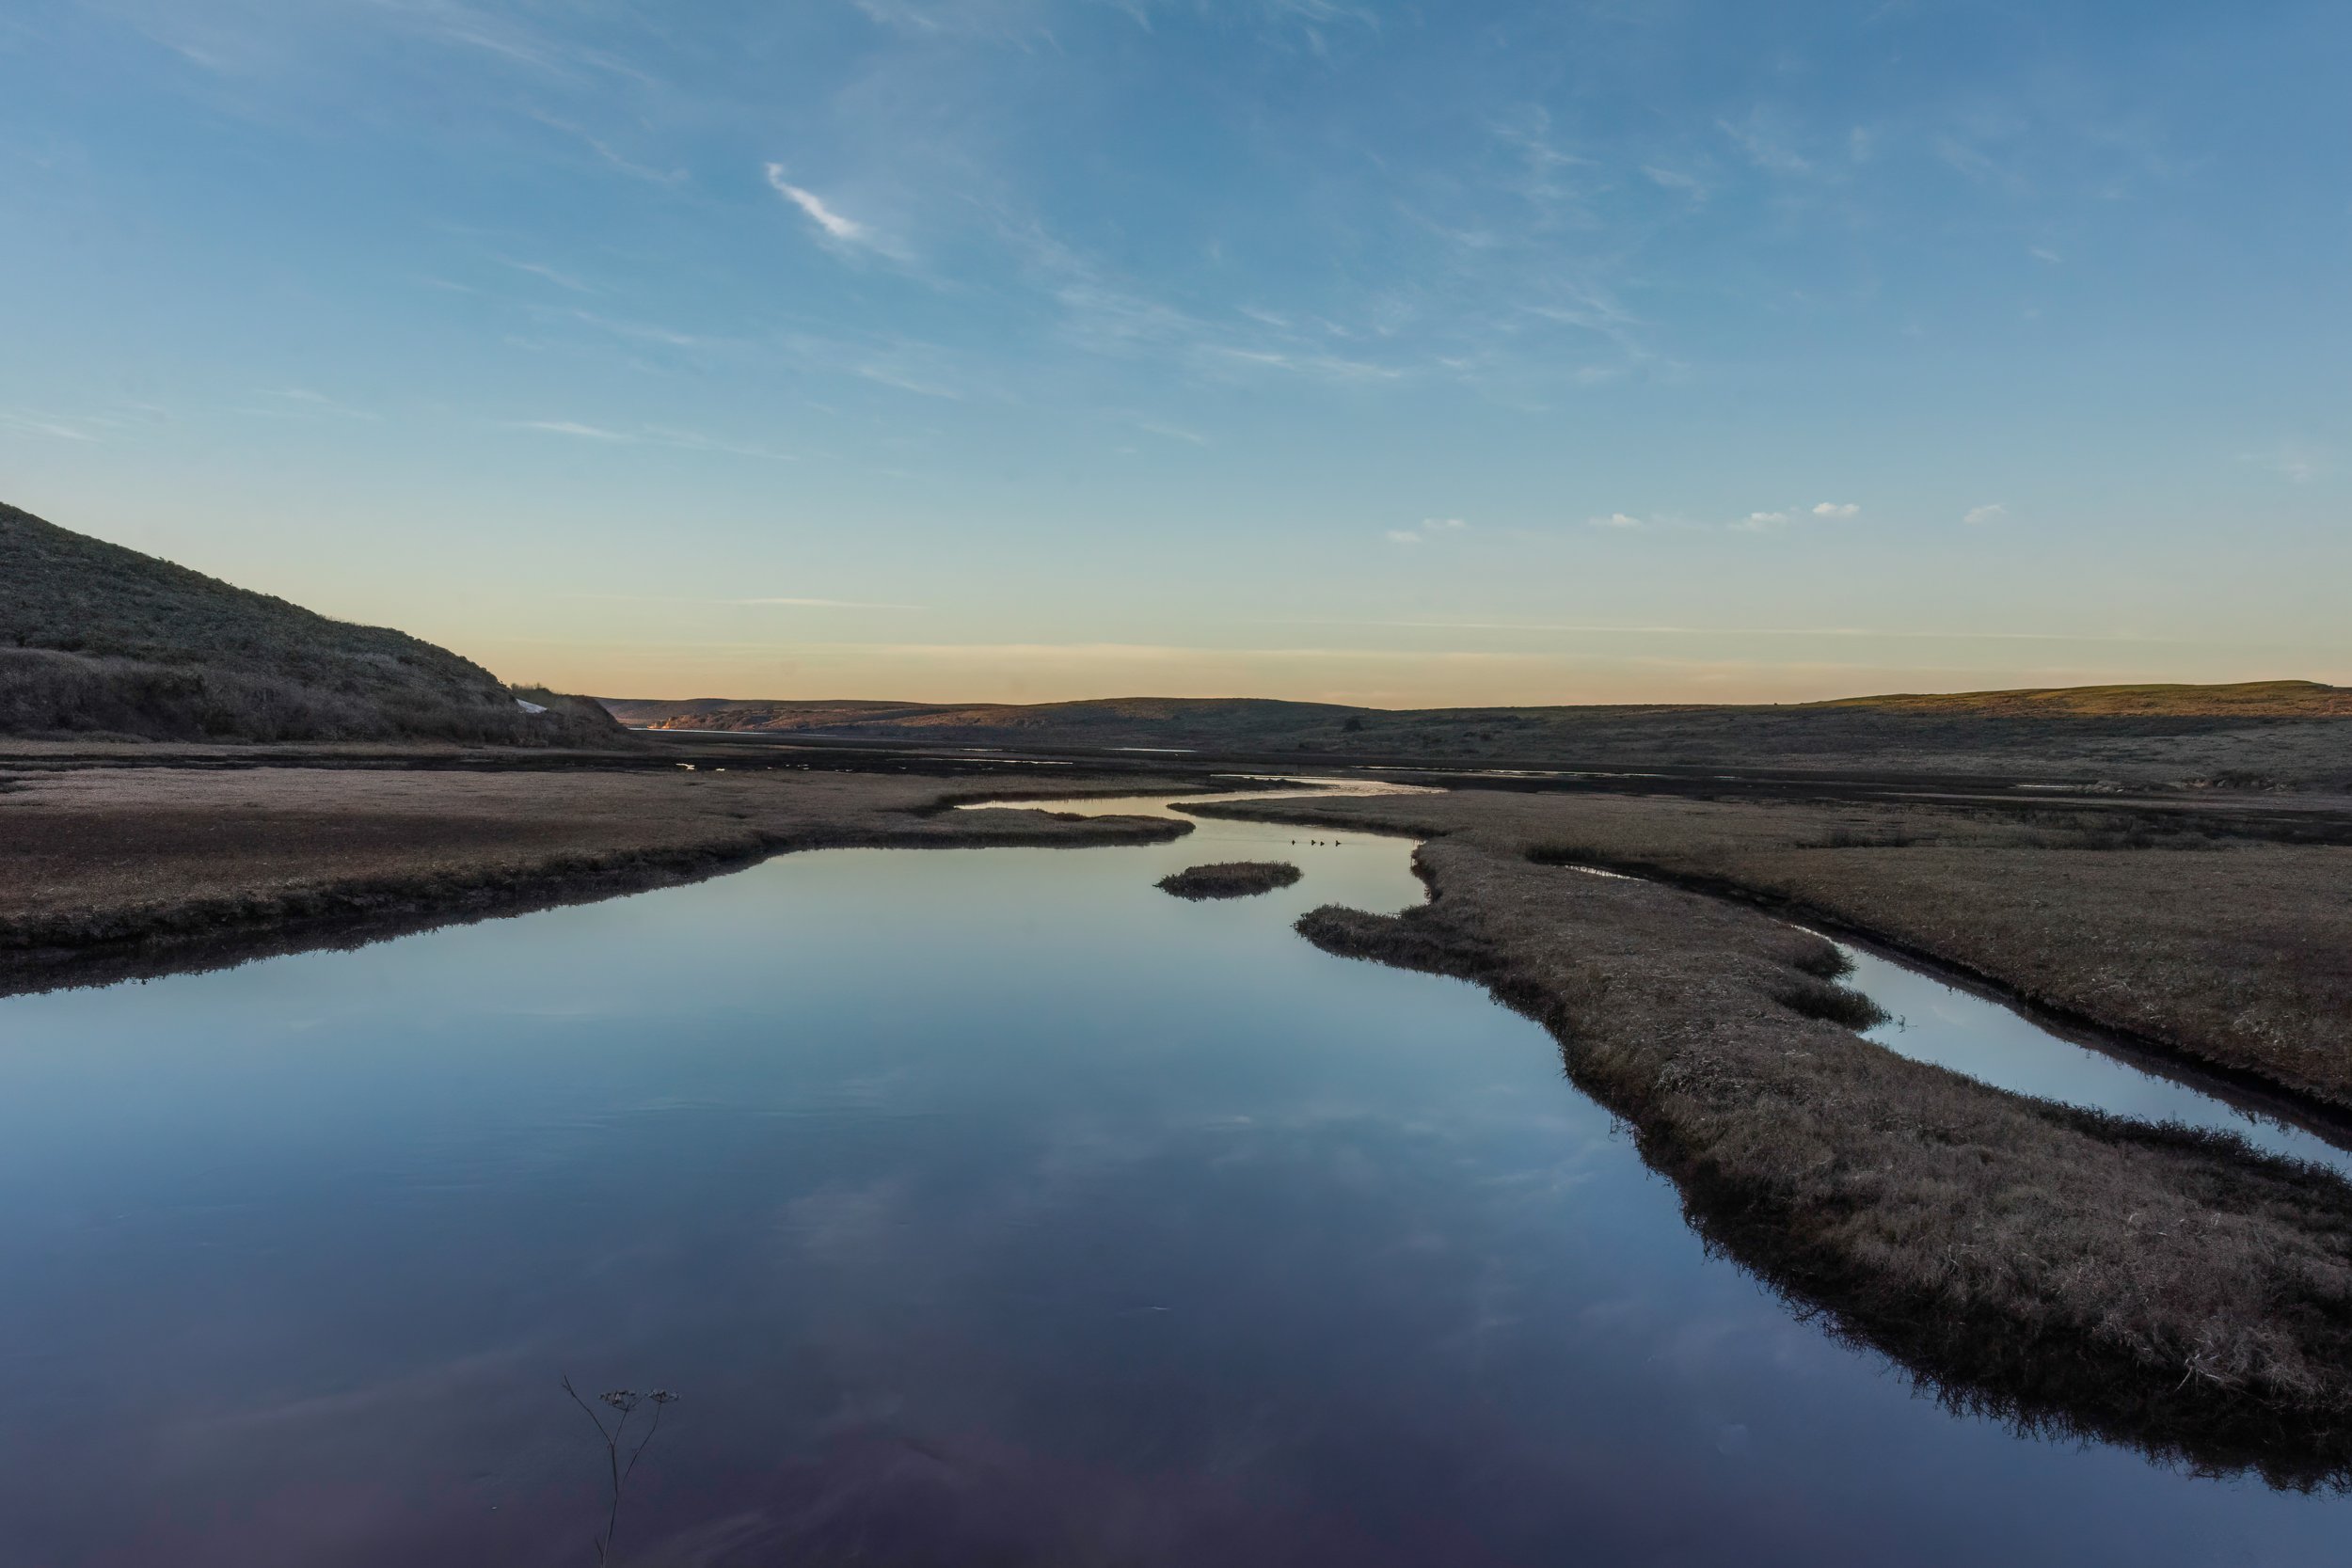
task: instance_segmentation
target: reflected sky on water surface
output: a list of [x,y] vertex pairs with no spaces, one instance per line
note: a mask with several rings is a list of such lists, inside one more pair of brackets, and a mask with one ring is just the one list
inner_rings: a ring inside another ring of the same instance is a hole
[[[1287,927],[1322,901],[1391,909],[1419,898],[1403,840],[1210,821],[1184,842],[1115,850],[845,851],[787,857],[704,884],[205,975],[0,1002],[0,1370],[12,1393],[0,1469],[8,1561],[50,1564],[587,1564],[602,1454],[555,1380],[681,1391],[623,1514],[623,1560],[649,1563],[1982,1563],[2311,1564],[2340,1561],[2347,1504],[2171,1474],[2121,1450],[2042,1444],[1945,1413],[1872,1358],[1839,1348],[1703,1249],[1610,1119],[1565,1084],[1550,1039],[1469,985],[1323,956]],[[1191,863],[1294,858],[1305,879],[1262,898],[1186,904],[1151,885]]]

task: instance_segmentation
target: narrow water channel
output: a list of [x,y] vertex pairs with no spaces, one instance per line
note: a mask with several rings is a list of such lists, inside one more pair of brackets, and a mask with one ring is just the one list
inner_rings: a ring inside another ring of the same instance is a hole
[[1864,1032],[1866,1037],[1911,1058],[1935,1063],[1998,1087],[2150,1121],[2169,1121],[2233,1133],[2261,1150],[2320,1164],[2352,1178],[2352,1152],[2309,1129],[2257,1108],[2259,1103],[2218,1084],[2201,1085],[2185,1074],[2169,1077],[2153,1063],[2136,1065],[2129,1055],[2052,1031],[2017,1009],[1887,957],[1842,942],[1838,947],[1855,966],[1846,982],[1870,998],[1890,1015],[1888,1022]]
[[[1998,1088],[2147,1121],[2170,1122],[2234,1134],[2262,1151],[2325,1166],[2352,1179],[2352,1148],[2297,1119],[2292,1108],[2257,1093],[2152,1057],[2127,1045],[2054,1029],[2019,1009],[1916,965],[1855,943],[1829,939],[1853,967],[1843,982],[1874,1001],[1889,1017],[1862,1036],[1907,1057],[1938,1065]],[[1631,880],[1625,873],[1586,866],[1563,867],[1582,875]]]
[[[1470,985],[1325,956],[1289,930],[1316,903],[1397,909],[1420,898],[1404,840],[1207,819],[1179,842],[1112,849],[850,850],[787,856],[710,882],[202,974],[0,1003],[0,1560],[58,1568],[591,1564],[604,1456],[556,1380],[680,1393],[630,1486],[619,1561],[650,1564],[2314,1564],[2340,1562],[2348,1502],[2175,1472],[2117,1449],[2043,1443],[1942,1408],[1896,1370],[1802,1322],[1689,1232],[1673,1192],[1563,1076],[1552,1041]],[[1187,863],[1292,859],[1305,879],[1263,898],[1193,905],[1152,885]]]

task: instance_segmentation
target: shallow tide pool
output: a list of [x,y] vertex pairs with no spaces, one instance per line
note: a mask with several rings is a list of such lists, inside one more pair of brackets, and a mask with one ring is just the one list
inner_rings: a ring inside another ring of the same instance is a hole
[[[0,1002],[1,1562],[52,1565],[590,1564],[604,1456],[557,1382],[679,1391],[623,1506],[620,1561],[652,1563],[1597,1564],[2339,1563],[2348,1504],[2171,1472],[2120,1449],[2047,1444],[1946,1412],[1899,1370],[1835,1343],[1703,1248],[1609,1118],[1565,1083],[1551,1040],[1468,985],[1321,955],[1288,927],[1319,902],[1394,909],[1420,898],[1403,840],[1210,820],[1184,841],[1132,849],[850,851],[789,856],[707,883],[201,975]],[[1188,863],[1291,858],[1305,879],[1263,898],[1192,905],[1152,886]]]

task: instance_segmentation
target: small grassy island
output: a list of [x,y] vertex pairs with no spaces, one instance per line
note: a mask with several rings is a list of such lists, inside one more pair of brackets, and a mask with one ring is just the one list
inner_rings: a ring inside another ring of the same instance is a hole
[[1161,879],[1156,885],[1172,895],[1193,900],[1257,895],[1296,883],[1302,874],[1297,866],[1280,862],[1233,862],[1194,866]]

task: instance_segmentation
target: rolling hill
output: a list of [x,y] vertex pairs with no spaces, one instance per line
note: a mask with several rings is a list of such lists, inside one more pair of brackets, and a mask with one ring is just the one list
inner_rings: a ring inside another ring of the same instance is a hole
[[603,699],[622,722],[648,728],[903,744],[1084,750],[1162,750],[1263,758],[1317,754],[1369,762],[1547,768],[1866,768],[2183,783],[2232,780],[2336,788],[2352,783],[2352,689],[2296,680],[2215,686],[2109,686],[1954,694],[1901,694],[1786,705],[1537,706],[1396,710],[1262,700],[1137,698],[1034,705]]
[[620,727],[592,701],[509,686],[460,656],[398,631],[335,621],[281,599],[247,591],[165,561],[66,530],[9,505],[0,504],[0,734],[21,736],[89,736],[256,741],[424,740],[531,745],[592,743],[621,738]]

